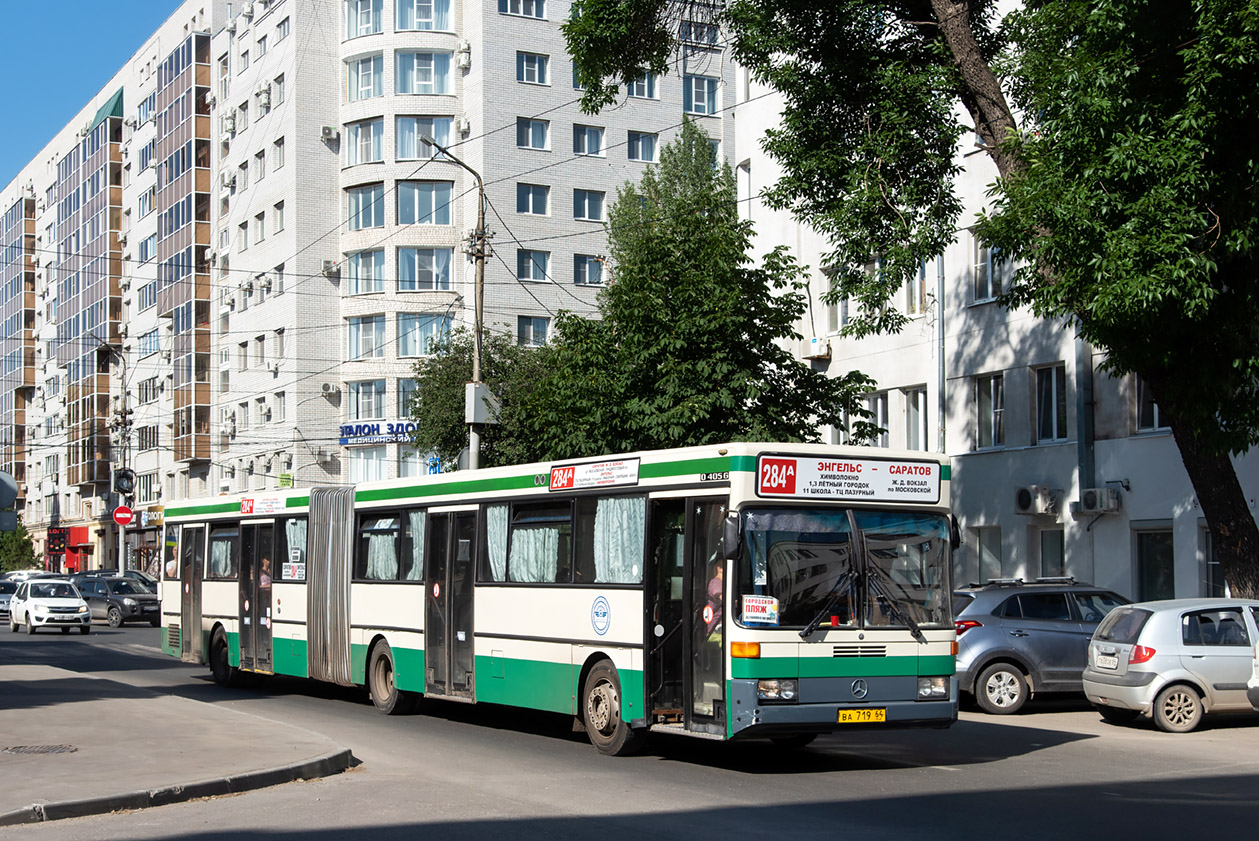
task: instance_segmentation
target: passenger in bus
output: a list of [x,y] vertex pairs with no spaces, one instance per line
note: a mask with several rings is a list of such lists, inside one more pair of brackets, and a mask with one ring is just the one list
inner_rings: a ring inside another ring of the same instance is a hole
[[268,589],[272,586],[271,569],[271,561],[269,557],[265,556],[260,560],[260,566],[261,570],[259,580],[259,587],[263,589]]
[[707,619],[707,630],[710,635],[720,629],[723,613],[724,591],[724,563],[720,559],[714,563],[707,589],[708,605],[711,609],[711,614]]

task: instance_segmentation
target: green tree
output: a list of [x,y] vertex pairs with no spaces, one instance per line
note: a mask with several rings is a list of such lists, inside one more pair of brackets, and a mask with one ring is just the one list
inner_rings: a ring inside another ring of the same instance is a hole
[[871,380],[856,372],[832,379],[795,360],[783,344],[799,337],[794,328],[806,305],[799,280],[800,270],[781,248],[756,267],[749,260],[751,225],[739,219],[730,167],[716,167],[708,136],[688,120],[679,138],[662,150],[658,166],[649,167],[638,185],[625,185],[608,215],[611,278],[599,295],[597,320],[561,312],[548,361],[549,377],[532,398],[536,440],[550,457],[571,457],[739,440],[784,441],[816,440],[817,422],[843,425],[844,412],[863,417],[858,398],[871,387]]
[[0,572],[36,568],[39,564],[39,557],[35,552],[33,542],[23,523],[19,518],[16,530],[0,532]]
[[[533,437],[527,408],[530,394],[543,378],[545,349],[520,348],[507,333],[486,331],[483,336],[482,377],[501,403],[500,423],[481,427],[481,466],[490,467],[539,460],[541,453]],[[435,453],[445,465],[455,465],[460,453],[468,444],[468,426],[465,421],[465,386],[472,378],[473,334],[461,327],[443,340],[431,355],[418,361],[415,368],[417,387],[409,412],[418,428],[412,442],[421,453]]]
[[[1135,373],[1148,383],[1172,429],[1213,536],[1213,546],[1235,593],[1259,595],[1259,532],[1229,459],[1259,441],[1256,262],[1257,161],[1244,138],[1256,136],[1259,12],[1253,0],[1193,0],[1174,9],[1142,0],[1028,0],[1023,12],[1001,20],[992,0],[725,0],[577,0],[565,33],[592,111],[616,100],[621,85],[645,68],[666,73],[677,51],[680,20],[718,20],[726,27],[733,57],[784,98],[782,122],[768,132],[765,147],[786,173],[765,198],[829,235],[838,272],[835,294],[863,304],[847,332],[856,336],[900,327],[900,318],[883,305],[917,270],[918,261],[940,253],[963,224],[955,184],[959,140],[972,131],[998,171],[994,213],[979,228],[986,239],[1027,264],[1004,303],[1060,319],[1106,352],[1110,372]],[[858,271],[875,253],[883,258],[879,274]]]

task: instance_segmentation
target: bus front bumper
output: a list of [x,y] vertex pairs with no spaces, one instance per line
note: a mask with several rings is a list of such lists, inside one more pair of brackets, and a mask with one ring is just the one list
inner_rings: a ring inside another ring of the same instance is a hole
[[805,700],[799,703],[757,702],[757,680],[732,680],[728,710],[731,736],[735,738],[751,738],[798,733],[826,733],[860,729],[875,729],[925,727],[946,728],[956,722],[958,715],[958,685],[955,677],[949,679],[949,697],[936,700],[907,700],[901,692],[898,697],[889,697],[873,691],[865,702],[808,701],[805,686],[801,687]]

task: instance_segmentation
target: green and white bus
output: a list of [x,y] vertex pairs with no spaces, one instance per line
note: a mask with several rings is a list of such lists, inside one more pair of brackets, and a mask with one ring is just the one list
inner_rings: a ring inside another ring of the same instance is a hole
[[604,754],[631,753],[651,731],[718,739],[769,738],[785,746],[804,746],[818,734],[863,727],[949,726],[956,718],[955,640],[949,578],[956,531],[949,513],[949,465],[944,458],[923,453],[815,445],[733,443],[425,476],[344,486],[263,491],[176,503],[167,510],[163,583],[163,649],[187,661],[208,664],[220,685],[276,673],[365,687],[381,713],[409,712],[422,697],[510,705],[573,715]]

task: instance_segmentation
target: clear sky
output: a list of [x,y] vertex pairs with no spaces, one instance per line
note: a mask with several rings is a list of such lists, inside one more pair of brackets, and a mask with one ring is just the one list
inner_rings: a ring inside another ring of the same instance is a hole
[[[0,132],[0,188],[9,183],[20,170],[98,91],[179,5],[177,0],[2,0],[4,14],[0,37],[0,78],[10,79],[0,103],[6,130]],[[126,108],[132,110],[135,104],[128,102]]]

